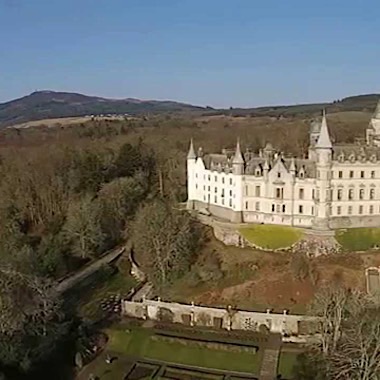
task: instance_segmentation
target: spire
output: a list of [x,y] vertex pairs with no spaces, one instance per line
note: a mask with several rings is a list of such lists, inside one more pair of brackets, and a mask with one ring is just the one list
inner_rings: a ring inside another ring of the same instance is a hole
[[193,139],[191,138],[190,146],[189,151],[187,157],[188,161],[190,159],[196,159],[196,156],[193,144]]
[[327,125],[326,116],[325,110],[323,110],[323,114],[322,119],[320,132],[318,140],[315,146],[315,148],[323,148],[330,149],[332,148],[332,144],[330,139]]
[[295,172],[296,170],[295,161],[294,157],[292,157],[289,169],[290,172]]
[[379,99],[374,113],[373,118],[376,119],[380,119],[380,99]]
[[234,164],[244,164],[244,160],[242,155],[240,147],[240,143],[239,139],[237,139],[237,143],[236,148],[235,155],[232,162]]

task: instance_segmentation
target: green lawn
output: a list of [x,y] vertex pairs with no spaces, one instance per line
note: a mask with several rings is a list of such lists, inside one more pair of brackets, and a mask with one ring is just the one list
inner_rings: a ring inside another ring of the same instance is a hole
[[213,349],[203,348],[196,346],[179,342],[165,342],[153,339],[153,333],[148,330],[140,329],[136,329],[129,331],[112,329],[107,331],[110,339],[108,345],[109,350],[126,355],[130,355],[171,362],[182,364],[226,370],[254,373],[258,373],[260,368],[261,360],[261,355],[260,351],[255,354],[247,352],[230,352]]
[[294,374],[293,373],[293,369],[295,366],[297,362],[297,358],[299,354],[294,352],[286,352],[286,351],[280,353],[279,361],[278,366],[278,374],[281,374],[282,378],[288,380],[293,379]]
[[299,240],[300,240],[303,234],[300,230],[291,227],[271,225],[250,225],[252,226],[240,228],[240,232],[243,237],[253,244],[264,249],[269,249],[271,250],[283,248],[288,248]]
[[365,251],[380,245],[380,228],[353,228],[355,229],[339,230],[335,231],[335,238],[342,246],[345,250],[354,251]]

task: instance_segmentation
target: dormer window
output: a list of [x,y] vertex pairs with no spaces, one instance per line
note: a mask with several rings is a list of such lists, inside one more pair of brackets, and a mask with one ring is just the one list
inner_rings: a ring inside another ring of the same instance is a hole
[[345,158],[344,153],[343,152],[339,154],[338,159],[339,162],[344,162]]
[[301,168],[299,172],[299,178],[302,179],[305,177],[305,172],[304,168]]
[[277,174],[277,178],[281,178],[281,173],[279,171]]
[[256,168],[255,173],[255,174],[257,177],[261,176],[261,172],[260,168]]
[[350,162],[355,162],[355,156],[352,152],[349,157]]
[[371,161],[371,162],[375,163],[377,161],[377,157],[376,154],[372,154],[370,159]]

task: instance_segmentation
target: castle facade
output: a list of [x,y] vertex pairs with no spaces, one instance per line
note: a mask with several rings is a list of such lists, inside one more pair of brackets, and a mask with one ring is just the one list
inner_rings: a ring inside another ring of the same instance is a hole
[[325,113],[320,121],[311,123],[309,134],[310,142],[308,159],[288,157],[275,151],[271,144],[268,144],[256,154],[249,151],[242,155],[239,140],[233,153],[225,150],[218,154],[203,154],[201,147],[196,155],[192,140],[187,158],[188,200],[187,205],[188,209],[194,210],[236,223],[253,223],[276,224],[310,228],[321,230],[340,228],[380,226],[380,101],[367,129],[365,143],[345,145],[332,144],[329,133]]

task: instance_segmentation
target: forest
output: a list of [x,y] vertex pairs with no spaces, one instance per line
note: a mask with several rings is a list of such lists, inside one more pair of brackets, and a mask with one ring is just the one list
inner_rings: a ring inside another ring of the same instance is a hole
[[[186,200],[186,156],[190,138],[207,151],[219,151],[224,147],[233,147],[238,135],[247,148],[256,150],[270,140],[277,149],[296,155],[305,155],[308,141],[307,131],[310,120],[293,117],[282,119],[268,117],[258,118],[211,117],[192,119],[167,115],[121,121],[96,121],[75,125],[1,130],[0,136],[0,368],[4,373],[22,376],[49,358],[53,351],[78,335],[78,320],[65,310],[61,297],[55,291],[56,281],[80,268],[106,251],[128,240],[133,241],[137,259],[156,288],[165,287],[188,270],[204,237],[202,229],[190,215],[180,212],[176,206]],[[348,122],[344,116],[337,114],[331,119],[332,136],[342,142],[353,142],[355,137],[362,136],[370,114],[360,112]]]

